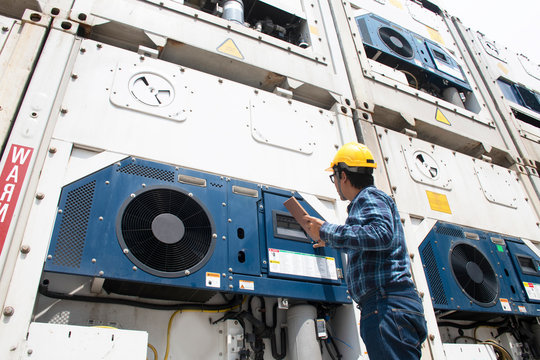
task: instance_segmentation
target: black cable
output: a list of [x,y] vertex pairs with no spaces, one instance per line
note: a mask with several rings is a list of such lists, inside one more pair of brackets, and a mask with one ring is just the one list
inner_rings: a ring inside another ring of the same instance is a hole
[[48,282],[44,281],[39,285],[38,292],[42,295],[51,298],[65,300],[100,303],[123,305],[138,307],[156,310],[185,310],[216,311],[223,310],[242,304],[242,297],[235,295],[229,303],[225,304],[214,304],[210,305],[204,304],[184,304],[186,303],[165,305],[166,304],[155,304],[132,300],[106,297],[91,296],[71,294],[62,293],[48,290]]
[[499,327],[508,323],[508,319],[504,319],[504,320],[497,322],[493,322],[481,321],[466,325],[467,324],[461,324],[450,322],[441,322],[437,324],[440,327],[446,326],[449,327],[453,327],[466,330],[467,329],[472,329],[481,326],[488,326]]

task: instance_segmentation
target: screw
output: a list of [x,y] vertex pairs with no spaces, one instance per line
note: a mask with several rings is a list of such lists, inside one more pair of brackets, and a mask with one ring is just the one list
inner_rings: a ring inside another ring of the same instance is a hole
[[433,341],[435,340],[435,335],[431,334],[430,333],[429,338],[432,342]]
[[32,349],[28,349],[27,352],[28,355],[30,355],[34,352],[33,351]]
[[6,26],[3,26],[2,29],[3,32],[6,32],[10,29]]
[[41,193],[37,193],[36,196],[36,197],[38,200],[42,200],[45,196],[44,194],[40,192]]
[[3,315],[6,316],[12,316],[14,313],[14,308],[11,306],[6,306],[3,311]]
[[78,75],[74,73],[71,75],[72,80],[73,79],[78,79]]
[[55,147],[50,147],[49,149],[49,153],[53,154],[57,152],[57,148]]
[[61,108],[60,112],[63,114],[65,114],[69,111],[65,108]]
[[21,246],[20,250],[22,254],[28,254],[30,251],[30,246],[25,244]]

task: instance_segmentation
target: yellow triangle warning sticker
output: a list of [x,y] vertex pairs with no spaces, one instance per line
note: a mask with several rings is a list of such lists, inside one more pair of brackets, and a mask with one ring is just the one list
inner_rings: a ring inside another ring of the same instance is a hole
[[440,109],[437,109],[436,114],[436,120],[440,122],[444,123],[448,125],[452,125],[451,124],[446,117],[441,111]]
[[244,59],[244,58],[242,54],[232,39],[228,38],[230,39],[225,40],[222,44],[217,47],[217,51],[239,59]]

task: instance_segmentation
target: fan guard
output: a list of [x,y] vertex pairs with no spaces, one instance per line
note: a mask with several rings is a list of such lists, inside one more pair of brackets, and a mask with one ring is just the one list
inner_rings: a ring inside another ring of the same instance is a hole
[[411,45],[407,39],[400,33],[392,28],[388,27],[380,27],[378,31],[380,37],[383,42],[388,48],[401,57],[411,59],[414,55],[414,51]]
[[128,258],[141,269],[151,274],[162,277],[179,277],[188,275],[198,270],[211,258],[215,245],[215,225],[206,207],[195,197],[177,188],[160,187],[146,189],[139,192],[126,201],[120,210],[117,221],[117,234],[119,242]]
[[484,307],[489,307],[495,305],[499,292],[499,282],[496,274],[492,266],[486,257],[475,247],[466,243],[459,243],[452,248],[450,254],[450,264],[454,277],[464,293],[473,301],[477,304]]

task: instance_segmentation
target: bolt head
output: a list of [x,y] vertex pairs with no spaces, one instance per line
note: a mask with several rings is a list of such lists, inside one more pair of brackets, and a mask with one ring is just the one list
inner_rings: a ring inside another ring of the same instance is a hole
[[22,254],[28,254],[30,251],[30,246],[25,244],[21,246],[20,250]]
[[12,306],[6,306],[3,310],[3,315],[7,317],[7,316],[11,316],[13,315],[15,310],[14,309]]

